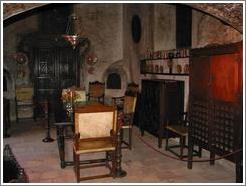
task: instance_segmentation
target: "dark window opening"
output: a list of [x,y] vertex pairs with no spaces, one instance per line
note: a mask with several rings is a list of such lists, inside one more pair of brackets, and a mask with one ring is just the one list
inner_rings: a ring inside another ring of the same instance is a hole
[[121,89],[121,78],[119,74],[115,73],[112,73],[108,75],[107,80],[107,89]]
[[190,7],[183,5],[177,5],[176,8],[176,47],[179,48],[187,47],[191,47],[191,36],[192,18],[192,11]]

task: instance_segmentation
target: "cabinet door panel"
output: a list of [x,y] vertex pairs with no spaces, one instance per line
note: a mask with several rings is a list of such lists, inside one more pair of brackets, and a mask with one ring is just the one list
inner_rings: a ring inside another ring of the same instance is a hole
[[209,95],[209,91],[208,87],[210,82],[210,68],[209,57],[193,57],[191,60],[190,80],[190,94],[191,94],[196,97],[201,98],[201,97],[206,99]]
[[184,104],[184,83],[180,81],[176,81],[164,80],[160,81],[156,80],[142,80],[141,103],[141,116],[140,120],[142,129],[147,131],[156,136],[161,136],[165,135],[164,126],[166,126],[166,122],[167,118],[171,123],[176,123],[177,119],[178,112],[183,112]]
[[144,129],[148,130],[149,132],[153,134],[157,134],[158,128],[159,130],[159,126],[160,114],[159,116],[160,110],[159,112],[160,104],[160,83],[152,81],[144,81],[142,82],[142,86],[143,108],[143,113],[142,117],[143,125]]
[[34,49],[35,61],[34,59],[35,66],[34,70],[35,74],[34,73],[35,82],[35,86],[34,84],[35,90],[35,97],[36,101],[43,101],[47,96],[52,94],[52,92],[58,88],[57,84],[55,60],[55,50],[56,49],[47,47],[45,48],[36,48]]
[[[170,124],[175,123],[177,123],[178,118],[180,115],[184,110],[184,82],[180,81],[167,81],[165,82],[164,97],[164,104],[163,102],[164,107],[162,108],[165,110],[161,111],[162,115],[163,119],[165,117],[169,120]],[[166,125],[166,123],[164,120],[164,124]]]
[[218,100],[231,102],[236,101],[237,97],[237,93],[239,84],[238,79],[239,72],[238,71],[238,54],[226,54],[222,55],[210,56],[211,66],[211,76],[212,80],[211,89],[211,95],[214,99]]

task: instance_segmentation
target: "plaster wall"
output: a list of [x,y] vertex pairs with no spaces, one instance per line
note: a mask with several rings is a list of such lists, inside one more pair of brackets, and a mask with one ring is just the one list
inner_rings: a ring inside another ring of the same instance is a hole
[[24,33],[34,32],[37,31],[38,27],[37,16],[33,15],[20,20],[6,26],[3,30],[3,45],[4,63],[4,67],[9,70],[14,77],[15,77],[16,63],[14,60],[13,55],[14,54],[19,51],[18,50],[17,45],[18,45],[21,39],[20,35]]
[[[115,96],[123,96],[128,83],[132,82],[139,83],[139,78],[140,74],[139,67],[139,63],[140,55],[145,52],[147,47],[153,47],[153,34],[152,30],[153,26],[153,6],[149,4],[86,4],[88,5],[82,4],[78,5],[75,5],[74,11],[81,19],[82,26],[79,30],[83,33],[90,39],[91,43],[89,54],[95,54],[98,58],[99,62],[92,67],[95,69],[92,74],[88,72],[90,66],[85,63],[83,65],[81,81],[85,83],[83,85],[88,91],[88,82],[97,80],[106,82],[106,75],[108,71],[113,71],[114,69],[118,69],[116,71],[121,73],[122,81],[122,89],[120,90],[106,89],[105,93],[106,97]],[[131,23],[133,15],[137,15],[140,17],[142,29],[140,43],[134,43],[132,38]]]
[[[147,4],[128,4],[124,5],[124,49],[123,47],[124,61],[128,64],[129,72],[129,76],[128,83],[130,82],[134,82],[138,84],[141,82],[139,82],[140,70],[140,65],[139,60],[141,56],[141,54],[145,53],[146,49],[149,48],[153,48],[153,30],[152,32],[153,26],[153,5]],[[132,36],[132,18],[134,15],[138,15],[140,19],[141,25],[141,34],[140,41],[137,43],[134,42]]]
[[154,9],[154,14],[153,18],[154,26],[153,32],[154,42],[154,51],[163,50],[167,50],[176,48],[176,8],[174,5],[162,4],[155,4]]
[[21,38],[20,35],[24,33],[34,32],[37,31],[38,27],[37,16],[33,15],[12,23],[4,27],[3,32],[3,69],[7,71],[9,75],[8,78],[8,83],[10,83],[8,86],[8,91],[3,93],[3,96],[9,99],[10,99],[10,118],[11,120],[15,120],[15,115],[16,117],[15,110],[15,85],[17,77],[17,65],[13,55],[17,53],[15,52],[19,52],[17,47],[19,43]]
[[103,74],[111,64],[112,64],[123,59],[123,31],[122,27],[123,21],[122,14],[122,4],[76,4],[74,8],[75,14],[79,16],[81,21],[81,27],[79,28],[79,32],[89,38],[91,44],[88,54],[93,54],[98,58],[98,62],[93,66],[94,71],[88,71],[91,66],[86,63],[83,64],[84,69],[82,74],[81,81],[85,83],[81,85],[88,89],[88,83],[91,81],[105,81],[103,78]]

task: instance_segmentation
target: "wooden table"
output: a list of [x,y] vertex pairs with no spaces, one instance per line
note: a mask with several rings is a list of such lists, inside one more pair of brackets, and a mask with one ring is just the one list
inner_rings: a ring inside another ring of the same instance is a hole
[[[74,120],[72,116],[71,120],[71,122],[64,122],[54,123],[54,126],[56,126],[57,138],[58,147],[59,151],[60,163],[61,168],[65,168],[67,166],[72,166],[74,165],[74,161],[67,161],[65,155],[65,140],[66,138],[70,138],[73,136],[65,136],[65,129],[69,127],[73,128],[74,126]],[[126,173],[123,169],[122,171],[121,163],[122,157],[121,146],[122,138],[122,133],[120,128],[118,128],[117,133],[117,146],[116,152],[117,150],[116,158],[116,176],[118,177],[122,177],[126,176]],[[100,104],[102,103],[94,102],[82,102],[84,103],[75,104],[74,106],[75,108],[73,109],[79,109],[77,108],[82,107],[89,104]],[[73,114],[71,114],[72,115],[73,117]]]

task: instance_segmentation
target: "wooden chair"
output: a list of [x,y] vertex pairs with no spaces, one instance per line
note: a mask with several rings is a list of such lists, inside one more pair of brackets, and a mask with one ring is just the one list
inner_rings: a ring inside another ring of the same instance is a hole
[[[133,122],[136,105],[137,97],[133,96],[126,96],[116,99],[114,99],[114,103],[117,107],[119,113],[118,114],[118,120],[121,130],[122,130],[122,148],[127,148],[131,150],[132,148],[132,132]],[[125,131],[128,130],[128,140],[127,142],[124,138],[124,131]],[[123,103],[123,107],[121,104],[117,105],[117,101],[120,99],[122,99]],[[125,146],[123,146],[124,143]]]
[[33,87],[23,86],[18,86],[20,87],[16,87],[15,107],[16,109],[16,121],[19,122],[19,119],[22,118],[33,118],[34,121],[36,121],[36,106],[34,98],[34,91]]
[[[188,116],[187,112],[182,112],[184,113],[180,113],[178,118],[180,118],[174,123],[170,123],[170,121],[167,121],[166,132],[166,146],[165,148],[166,150],[171,152],[177,156],[181,159],[182,159],[185,157],[187,157],[187,155],[184,155],[184,149],[189,147],[186,144],[186,138],[188,135]],[[171,138],[172,137],[178,137],[179,139],[179,144],[171,145],[169,145],[169,138]],[[199,155],[197,156],[201,157],[201,149],[200,146],[198,151],[194,150],[194,155]],[[175,148],[180,148],[180,152],[179,154],[172,149]]]
[[134,83],[134,82],[130,83],[129,83],[127,87],[127,89],[125,93],[125,95],[137,96],[137,95],[139,92],[139,85]]
[[118,97],[113,97],[112,100],[113,104],[117,106],[118,111],[122,111],[124,106],[124,97],[127,96],[132,96],[137,97],[139,92],[139,86],[137,84],[133,83],[129,83],[125,92],[124,96]]
[[137,97],[139,89],[137,84],[133,83],[129,83],[126,91],[124,96],[120,97],[113,97],[112,100],[113,100],[113,104],[117,107],[118,113],[118,120],[122,130],[122,135],[124,138],[123,134],[125,130],[128,130],[128,143],[123,137],[122,141],[122,144],[126,145],[121,147],[123,148],[127,148],[131,150],[132,148],[132,130],[134,117],[137,99]]
[[100,81],[96,81],[94,82],[89,82],[89,93],[87,94],[88,98],[88,100],[95,100],[99,102],[104,103],[105,91],[105,83],[99,82]]
[[[73,149],[74,159],[74,168],[78,182],[85,180],[92,179],[107,177],[111,176],[115,178],[116,174],[116,154],[117,126],[117,110],[115,107],[103,105],[99,103],[94,103],[78,108],[75,112],[75,133]],[[108,174],[95,175],[95,176],[80,177],[80,169],[92,167],[96,167],[99,166],[105,166],[111,170]],[[88,160],[80,161],[80,155],[90,153],[98,153],[101,152],[106,152],[106,159],[92,159]]]
[[[121,128],[123,137],[122,144],[124,144],[126,145],[121,147],[123,148],[127,148],[131,150],[132,148],[132,132],[133,122],[136,105],[137,97],[133,96],[126,96],[125,95],[124,100],[123,112],[119,113],[120,121]],[[124,138],[124,131],[125,131],[128,130],[128,140],[127,142]]]

